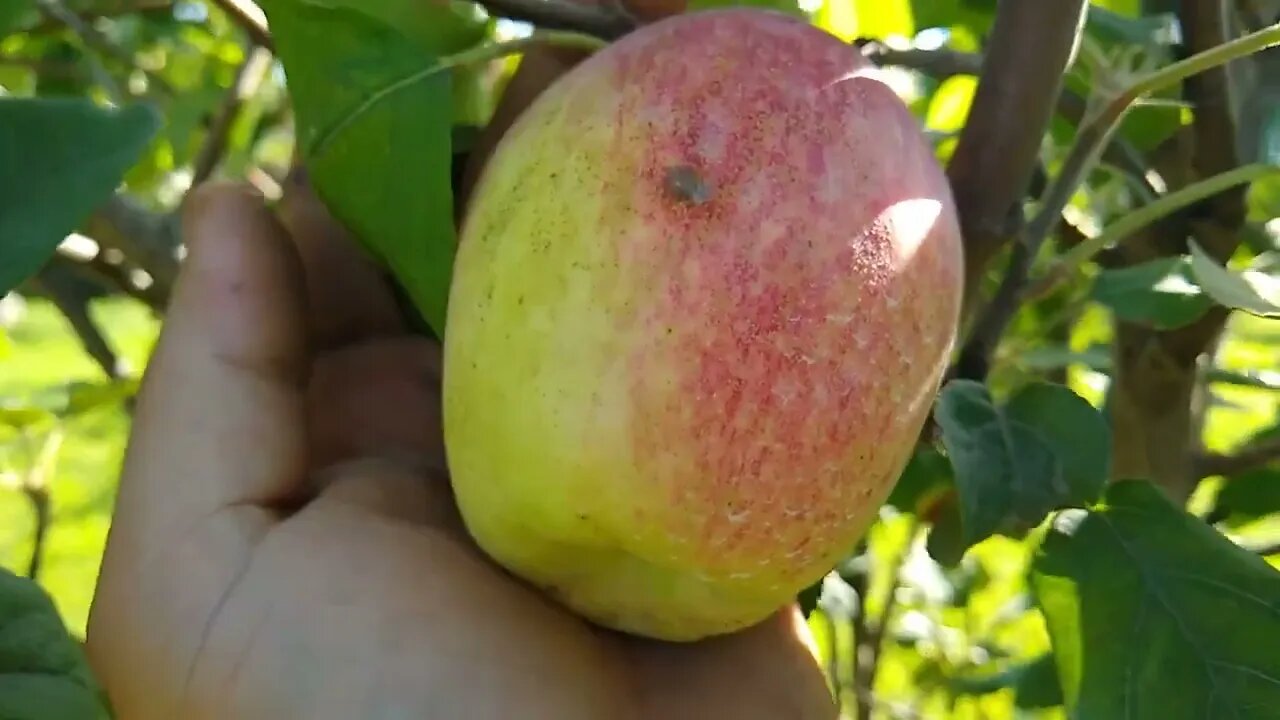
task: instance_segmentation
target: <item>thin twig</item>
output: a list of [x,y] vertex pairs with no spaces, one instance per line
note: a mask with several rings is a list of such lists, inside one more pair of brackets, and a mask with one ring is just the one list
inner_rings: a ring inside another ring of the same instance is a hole
[[249,0],[213,0],[213,3],[226,13],[231,19],[235,23],[243,29],[249,38],[251,44],[269,49],[274,51],[273,41],[265,20],[265,15],[257,5]]
[[45,293],[65,318],[86,352],[100,367],[109,379],[117,379],[122,376],[118,359],[105,335],[89,313],[89,304],[85,292],[70,281],[71,277],[63,273],[66,269],[66,265],[52,264],[33,279],[33,285]]
[[[875,684],[883,651],[884,640],[896,609],[898,600],[897,590],[902,569],[913,548],[919,528],[919,521],[913,518],[906,532],[907,540],[902,552],[898,553],[885,569],[888,579],[886,594],[882,600],[880,613],[873,622],[869,616],[867,596],[870,583],[870,569],[855,576],[851,584],[859,597],[859,610],[854,619],[853,687],[859,700],[857,714],[858,720],[870,720],[874,704],[866,702],[866,698],[874,698]],[[863,545],[862,552],[868,552]]]
[[207,131],[205,139],[195,160],[191,184],[192,189],[199,186],[211,176],[224,155],[231,130],[245,101],[255,93],[268,66],[269,56],[265,50],[255,46],[249,48],[245,59],[238,69],[236,75]]
[[[962,377],[976,378],[988,366],[988,358],[1023,299],[1031,265],[1051,230],[1061,222],[1063,210],[1110,140],[1120,122],[1137,101],[1165,87],[1213,69],[1226,62],[1280,42],[1280,24],[1273,27],[1211,48],[1141,77],[1106,103],[1098,114],[1087,119],[1081,126],[1059,173],[1047,189],[1039,211],[1021,235],[996,295],[981,313],[957,363],[956,374]],[[1183,196],[1169,195],[1147,206],[1159,210],[1186,200]],[[1073,258],[1083,255],[1090,249],[1082,245],[1070,251]],[[1228,174],[1226,181],[1230,187],[1239,185],[1235,176]],[[1037,287],[1035,294],[1041,294],[1046,288]],[[1139,217],[1145,221],[1146,212],[1140,211]]]
[[78,255],[65,254],[60,250],[50,261],[51,266],[61,264],[72,270],[83,273],[99,282],[141,302],[157,312],[163,311],[169,299],[157,291],[154,284],[144,287],[135,282],[131,275],[131,267],[111,262],[100,252],[89,259]]
[[[101,0],[95,1],[90,9],[74,11],[81,18],[87,22],[101,18],[112,18],[126,15],[150,13],[171,12],[174,4],[173,0],[137,0],[108,2]],[[49,32],[66,26],[60,19],[47,19],[29,28],[26,32],[37,33]]]
[[31,503],[35,519],[33,535],[32,549],[26,573],[27,577],[33,580],[37,579],[41,567],[44,548],[50,522],[50,502],[47,487],[23,487],[23,492]]
[[[1144,76],[1111,99],[1096,116],[1089,118],[1082,124],[1059,173],[1050,187],[1040,209],[1026,230],[1024,241],[1033,256],[1058,221],[1062,212],[1122,120],[1138,101],[1161,89],[1213,70],[1223,64],[1265,48],[1280,43],[1280,24],[1216,46]],[[1221,173],[1232,168],[1228,167],[1216,171]]]
[[[958,75],[977,75],[982,71],[983,58],[982,54],[944,49],[895,49],[875,39],[858,39],[853,42],[866,58],[879,67],[900,67],[917,71],[941,81]],[[1146,176],[1147,171],[1141,154],[1130,142],[1114,136],[1103,152],[1102,160],[1128,176],[1147,200],[1159,194]],[[1078,126],[1084,120],[1087,101],[1075,91],[1064,87],[1056,102],[1056,113]]]
[[48,488],[64,436],[60,428],[55,426],[45,438],[38,452],[32,447],[32,438],[28,433],[23,436],[26,445],[29,465],[23,481],[22,490],[31,503],[35,517],[32,550],[27,569],[27,578],[36,579],[41,568],[45,544],[51,521],[51,501]]
[[607,40],[615,40],[638,26],[638,21],[623,9],[620,3],[607,0],[598,4],[574,2],[570,0],[480,0],[479,4],[493,15],[513,20],[524,21],[542,29],[577,31]]
[[1262,467],[1272,463],[1280,462],[1280,434],[1246,444],[1243,448],[1231,453],[1207,453],[1196,458],[1196,477],[1201,478],[1217,475],[1228,476],[1239,474]]
[[168,298],[176,278],[179,264],[177,254],[180,242],[175,216],[150,212],[134,200],[118,193],[101,206],[85,223],[82,232],[97,242],[100,247],[117,251],[149,276],[152,282],[151,289],[156,296]]
[[942,79],[958,75],[977,75],[982,71],[983,58],[981,54],[945,49],[895,49],[882,42],[872,39],[858,39],[853,42],[867,59],[878,66],[889,66],[910,68],[921,72],[933,78]]
[[1017,231],[1009,219],[1019,217],[1018,208],[1027,188],[1079,34],[1086,16],[1084,0],[1055,0],[1051,2],[1000,2],[972,106],[947,170],[955,198],[966,248],[965,318],[969,317],[986,265]]

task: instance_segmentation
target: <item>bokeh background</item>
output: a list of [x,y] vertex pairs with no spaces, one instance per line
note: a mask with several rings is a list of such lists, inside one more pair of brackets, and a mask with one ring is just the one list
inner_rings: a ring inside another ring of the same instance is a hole
[[[129,397],[145,366],[163,317],[164,276],[123,259],[91,236],[100,223],[107,233],[140,221],[154,237],[193,182],[213,177],[243,179],[276,197],[294,149],[293,121],[283,72],[252,30],[262,20],[253,3],[150,0],[63,0],[48,7],[24,0],[0,0],[0,95],[99,96],[112,84],[163,108],[165,128],[127,178],[120,204],[97,213],[42,274],[0,302],[0,565],[26,575],[39,543],[36,580],[49,591],[72,633],[83,634],[111,514],[120,464],[129,430]],[[1026,571],[1032,545],[1022,538],[995,537],[984,542],[951,569],[934,562],[925,546],[931,498],[917,495],[886,506],[863,546],[805,602],[835,690],[851,696],[861,674],[873,674],[875,717],[1063,718],[1042,619],[1027,594]],[[912,52],[931,53],[942,68],[885,67],[886,76],[915,111],[945,161],[968,111],[976,80],[964,71],[990,27],[994,1],[760,0],[762,4],[801,14],[847,40],[872,41],[868,53],[912,65]],[[1110,381],[1108,344],[1114,339],[1116,304],[1149,302],[1151,298],[1122,294],[1119,299],[1069,297],[1020,311],[993,358],[992,388],[1010,387],[1032,376],[1059,380],[1100,406]],[[1204,451],[1226,453],[1280,422],[1280,326],[1275,321],[1238,313],[1232,316],[1205,396]],[[1075,86],[1082,94],[1127,62],[1161,62],[1165,18],[1137,0],[1092,3],[1114,14],[1093,25]],[[1269,557],[1280,534],[1280,473],[1274,463],[1251,470],[1229,511],[1217,501],[1224,478],[1206,477],[1191,500],[1193,511],[1225,521],[1225,531]],[[1136,202],[1131,177],[1098,172],[1072,201],[1068,214],[1076,232],[1089,235]],[[461,136],[487,120],[518,57],[463,71],[455,90],[455,121]],[[1280,89],[1256,78],[1242,115],[1255,119],[1242,143],[1280,155]],[[1155,148],[1179,127],[1181,112],[1175,105],[1138,112],[1122,136],[1141,152]],[[1262,242],[1275,244],[1280,185],[1257,185],[1249,194],[1249,221]],[[478,7],[457,3],[458,22],[479,36],[500,39],[525,32],[521,25],[488,19]],[[1070,124],[1057,119],[1043,152],[1047,168],[1060,161],[1070,136]],[[854,636],[882,638],[871,664],[856,659]],[[1269,11],[1268,2],[1240,3],[1242,24]],[[1175,312],[1188,299],[1172,292],[1150,313]]]

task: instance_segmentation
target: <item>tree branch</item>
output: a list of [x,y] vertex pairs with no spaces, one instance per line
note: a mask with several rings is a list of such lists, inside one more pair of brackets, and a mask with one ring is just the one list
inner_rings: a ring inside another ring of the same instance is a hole
[[[1167,332],[1129,323],[1117,323],[1112,403],[1114,459],[1113,476],[1146,477],[1161,487],[1176,503],[1185,501],[1200,479],[1195,463],[1199,429],[1192,408],[1200,371],[1198,359],[1219,340],[1230,312],[1215,306],[1197,321]],[[1238,165],[1235,122],[1229,102],[1225,67],[1214,67],[1184,79],[1184,93],[1195,109],[1194,124],[1179,137],[1183,145],[1171,144],[1176,167],[1162,176],[1179,179],[1180,187],[1231,170]],[[1236,187],[1198,203],[1196,216],[1180,215],[1154,225],[1139,238],[1118,248],[1128,264],[1186,252],[1186,237],[1191,234],[1206,251],[1220,261],[1229,256],[1240,242],[1246,187]],[[1179,14],[1189,56],[1216,48],[1230,39],[1218,0],[1181,0]]]
[[253,44],[248,50],[245,59],[241,64],[231,85],[226,92],[216,115],[211,123],[194,164],[191,188],[198,187],[211,176],[225,153],[228,138],[244,102],[256,92],[268,65],[269,57],[266,50]]
[[1206,453],[1197,456],[1195,467],[1196,477],[1201,478],[1217,475],[1228,476],[1242,473],[1263,467],[1274,462],[1280,461],[1280,435],[1275,435],[1251,442],[1230,454]]
[[935,78],[943,79],[958,75],[977,75],[982,71],[983,59],[981,54],[944,49],[929,50],[915,49],[899,50],[873,39],[857,39],[854,44],[869,61],[878,66],[890,66],[910,68]]
[[[174,0],[116,0],[112,2],[98,0],[91,4],[91,10],[79,9],[84,3],[74,3],[68,7],[79,17],[86,22],[101,18],[110,18],[137,13],[155,13],[172,10]],[[65,23],[56,19],[48,19],[29,28],[28,32],[41,33],[66,27]]]
[[104,334],[89,313],[89,294],[80,279],[71,274],[75,270],[62,261],[62,256],[55,256],[54,261],[48,265],[32,281],[32,285],[43,292],[64,316],[86,352],[99,366],[108,378],[115,379],[122,377],[119,361]]
[[[132,57],[100,33],[92,25],[70,10],[59,0],[37,0],[37,4],[41,12],[50,22],[61,23],[72,30],[91,51],[113,58],[131,67],[133,63]],[[114,101],[121,102],[127,97],[122,87],[106,68],[97,56],[89,54],[88,61],[96,81]]]
[[527,22],[542,29],[563,30],[573,30],[608,40],[616,39],[637,27],[638,23],[618,2],[604,0],[598,4],[579,3],[572,0],[479,0],[479,4],[493,15],[509,19]]
[[23,491],[31,504],[35,518],[32,549],[26,573],[29,579],[36,580],[41,568],[44,548],[50,522],[50,500],[46,486],[24,486]]
[[[856,577],[856,582],[853,586],[859,597],[859,610],[854,623],[854,668],[853,687],[859,702],[857,710],[859,720],[871,720],[873,705],[866,700],[875,697],[875,683],[883,650],[884,639],[898,602],[897,588],[902,569],[913,548],[919,528],[919,522],[913,519],[907,533],[907,540],[903,549],[885,570],[889,578],[887,593],[883,600],[878,618],[874,622],[869,619],[867,597],[870,584],[870,568]],[[864,545],[863,552],[868,552]]]
[[1020,205],[1038,158],[1040,145],[1061,90],[1064,75],[1086,15],[1085,0],[1056,0],[1032,3],[1003,0],[998,9],[975,97],[947,171],[957,204],[966,251],[965,317],[969,317],[986,265],[1014,234],[1016,225],[1010,222],[1011,217],[1020,219]]
[[169,298],[178,270],[177,248],[180,244],[175,217],[148,211],[135,201],[118,193],[97,210],[85,223],[82,232],[93,239],[105,250],[115,250],[151,277],[150,291],[158,297]]

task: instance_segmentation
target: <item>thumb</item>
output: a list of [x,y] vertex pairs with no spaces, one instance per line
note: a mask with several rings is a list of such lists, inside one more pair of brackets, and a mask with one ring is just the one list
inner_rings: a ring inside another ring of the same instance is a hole
[[305,298],[300,261],[280,226],[256,193],[238,186],[214,185],[197,190],[186,206],[182,225],[188,253],[169,308],[162,334],[143,382],[121,483],[117,520],[133,541],[147,546],[172,540],[169,536],[229,506],[272,506],[290,499],[301,485],[305,459],[304,400],[303,390],[307,368]]

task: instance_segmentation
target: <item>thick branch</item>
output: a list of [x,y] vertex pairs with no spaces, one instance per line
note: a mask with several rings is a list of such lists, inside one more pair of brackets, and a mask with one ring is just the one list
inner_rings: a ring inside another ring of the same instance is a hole
[[1216,475],[1229,476],[1260,468],[1274,462],[1280,462],[1280,434],[1249,443],[1235,452],[1227,454],[1205,453],[1196,459],[1196,477],[1201,478]]
[[966,246],[966,318],[971,312],[976,290],[988,262],[1013,235],[1010,216],[1020,216],[1018,210],[1038,157],[1040,145],[1061,90],[1062,80],[1084,21],[1086,4],[1083,0],[1055,0],[1031,3],[1006,0],[1000,3],[975,97],[948,169]]
[[480,0],[480,4],[492,15],[509,19],[527,22],[541,29],[572,30],[610,40],[620,37],[636,27],[638,21],[624,10],[620,3],[605,0],[599,4],[579,3],[572,0]]
[[[1216,307],[1194,322],[1166,332],[1127,323],[1118,323],[1113,394],[1113,446],[1117,448],[1113,469],[1115,477],[1145,477],[1160,485],[1177,503],[1186,500],[1200,478],[1195,453],[1199,428],[1192,408],[1200,370],[1197,360],[1218,341],[1230,311]],[[1187,78],[1183,91],[1195,109],[1195,122],[1181,138],[1185,145],[1172,145],[1176,167],[1162,176],[1179,179],[1181,187],[1237,167],[1235,120],[1231,114],[1225,70],[1217,67]],[[1185,252],[1188,234],[1219,261],[1229,256],[1240,241],[1244,215],[1244,186],[1239,186],[1201,202],[1196,216],[1180,215],[1154,225],[1140,237],[1118,249],[1129,263]],[[1217,0],[1182,0],[1178,11],[1189,54],[1202,53],[1231,39]]]

